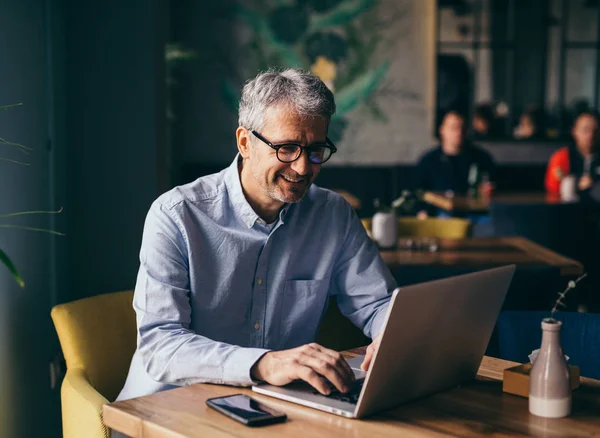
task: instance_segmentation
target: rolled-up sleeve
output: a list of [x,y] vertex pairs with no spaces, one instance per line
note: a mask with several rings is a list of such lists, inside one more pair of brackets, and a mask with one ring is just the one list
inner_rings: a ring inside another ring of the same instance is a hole
[[268,350],[256,348],[246,348],[212,340],[190,329],[191,316],[188,243],[176,216],[157,201],[152,206],[146,218],[140,254],[140,267],[137,279],[134,297],[138,331],[138,350],[145,370],[154,381],[179,386],[202,382],[221,383],[237,385],[249,385],[253,383],[250,374],[251,367]]
[[351,208],[347,206],[345,213],[346,232],[344,242],[338,254],[334,271],[333,293],[337,295],[337,301],[340,311],[356,325],[362,329],[366,336],[373,338],[379,334],[383,327],[389,302],[396,283],[389,269],[383,261],[375,244],[368,236],[361,222]]

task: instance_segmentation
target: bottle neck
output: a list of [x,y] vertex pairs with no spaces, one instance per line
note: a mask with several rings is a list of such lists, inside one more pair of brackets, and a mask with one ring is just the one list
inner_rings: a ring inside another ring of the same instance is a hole
[[562,351],[560,343],[560,331],[558,330],[555,331],[551,330],[543,330],[542,338],[541,351],[539,352],[545,351],[552,352],[557,351],[562,354]]

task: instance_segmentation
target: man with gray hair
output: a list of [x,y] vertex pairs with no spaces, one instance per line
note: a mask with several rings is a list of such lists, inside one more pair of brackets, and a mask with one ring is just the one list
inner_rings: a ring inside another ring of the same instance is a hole
[[340,354],[314,343],[319,325],[330,296],[335,296],[341,312],[373,339],[362,367],[367,368],[377,346],[391,292],[395,282],[353,210],[339,195],[312,185],[322,166],[337,149],[327,137],[327,129],[335,108],[333,95],[319,78],[303,71],[289,69],[279,72],[271,71],[260,74],[244,86],[239,109],[239,126],[236,131],[238,154],[228,169],[173,189],[159,197],[150,208],[144,228],[134,303],[137,318],[138,344],[120,400],[145,395],[169,388],[201,382],[248,385],[261,381],[280,386],[301,378],[325,395],[331,392],[330,383],[343,393],[349,389],[354,374]]

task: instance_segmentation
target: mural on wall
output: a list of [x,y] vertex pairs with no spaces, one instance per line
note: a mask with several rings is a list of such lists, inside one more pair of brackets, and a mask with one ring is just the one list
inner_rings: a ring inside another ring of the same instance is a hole
[[[238,47],[222,47],[222,53],[232,58],[232,51],[238,52],[234,62],[228,62],[229,74],[221,80],[222,94],[232,112],[237,113],[241,83],[270,68],[296,67],[311,71],[322,79],[335,95],[337,109],[330,126],[329,137],[341,147],[335,161],[339,163],[387,163],[391,160],[398,162],[414,159],[418,154],[406,153],[406,148],[412,148],[416,136],[429,131],[427,126],[416,134],[397,135],[397,129],[404,124],[411,130],[416,126],[423,125],[427,115],[423,110],[423,82],[422,65],[415,66],[412,60],[415,56],[423,57],[418,44],[412,48],[415,33],[420,23],[414,23],[414,0],[237,0],[230,4],[224,18],[234,26]],[[404,80],[407,75],[416,76],[416,80]]]

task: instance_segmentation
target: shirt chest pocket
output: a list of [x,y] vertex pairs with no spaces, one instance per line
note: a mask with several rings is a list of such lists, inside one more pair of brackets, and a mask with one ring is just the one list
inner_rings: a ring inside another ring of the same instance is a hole
[[328,278],[320,280],[289,280],[285,282],[281,306],[280,317],[280,332],[281,340],[285,343],[284,348],[291,348],[315,341],[320,320],[324,310],[326,301],[328,297],[328,291],[330,280]]

